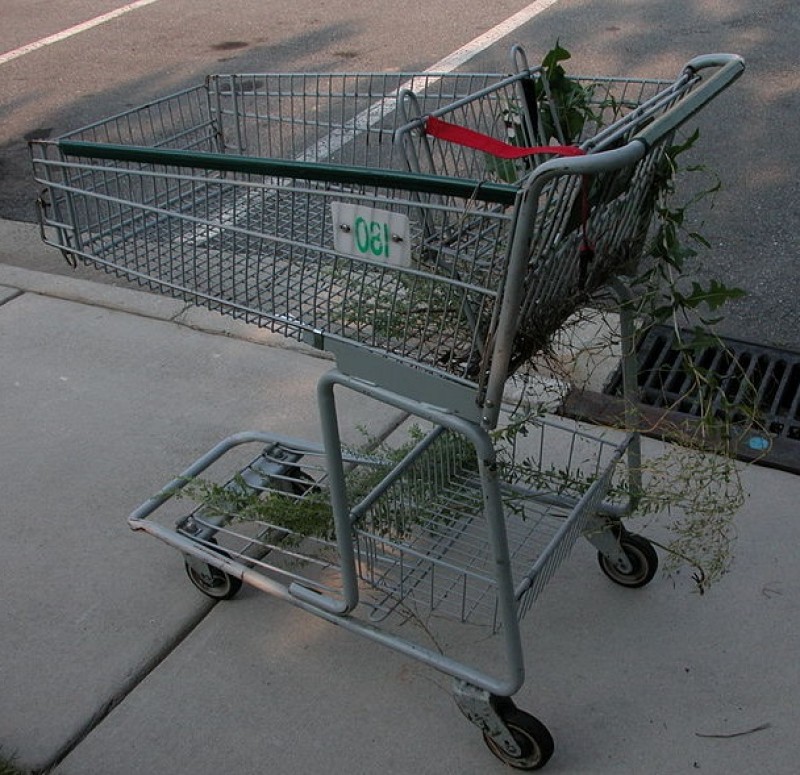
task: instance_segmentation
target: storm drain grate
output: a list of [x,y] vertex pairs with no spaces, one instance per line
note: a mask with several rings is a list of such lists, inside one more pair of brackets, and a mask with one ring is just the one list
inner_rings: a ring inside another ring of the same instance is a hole
[[[700,417],[700,398],[697,390],[692,390],[692,379],[686,367],[686,357],[690,358],[696,367],[708,374],[718,387],[713,405],[714,411],[721,415],[727,406],[734,407],[732,417],[734,423],[748,419],[743,413],[736,415],[735,406],[742,405],[756,407],[760,424],[772,436],[770,440],[753,437],[750,441],[751,449],[758,450],[760,444],[774,444],[777,440],[785,450],[784,441],[800,443],[800,354],[729,338],[721,338],[721,344],[701,347],[685,352],[679,348],[674,329],[666,326],[655,326],[641,337],[637,345],[639,402],[646,405],[696,417]],[[606,395],[622,395],[621,371],[618,367],[605,390]],[[682,342],[691,343],[692,334],[681,331]],[[800,468],[800,447],[794,447],[793,453]]]

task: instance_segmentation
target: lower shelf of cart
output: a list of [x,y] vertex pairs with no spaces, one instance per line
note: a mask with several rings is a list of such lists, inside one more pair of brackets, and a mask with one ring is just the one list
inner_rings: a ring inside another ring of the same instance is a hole
[[[439,503],[405,535],[380,534],[359,529],[352,531],[357,571],[363,587],[362,599],[372,608],[371,619],[378,621],[399,608],[419,613],[432,612],[461,621],[498,627],[496,570],[487,526],[482,509],[482,494],[477,482],[465,481],[447,493],[446,509]],[[199,541],[262,574],[288,584],[295,582],[326,595],[336,596],[341,588],[339,552],[335,540],[298,534],[276,524],[255,520],[220,525],[194,514],[190,533],[198,530],[211,537]],[[506,518],[510,562],[516,579],[528,575],[546,549],[550,546],[567,519],[574,519],[567,509],[530,501]]]

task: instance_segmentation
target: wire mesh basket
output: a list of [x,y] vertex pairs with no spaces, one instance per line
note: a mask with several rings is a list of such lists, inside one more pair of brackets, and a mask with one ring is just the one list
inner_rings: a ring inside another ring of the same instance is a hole
[[[516,75],[238,75],[209,77],[204,84],[105,120],[54,141],[32,143],[35,174],[49,191],[40,206],[44,238],[67,254],[144,286],[308,341],[335,354],[338,363],[316,383],[322,444],[253,431],[225,438],[131,514],[128,523],[180,550],[194,586],[216,600],[231,598],[243,582],[442,671],[454,678],[454,697],[496,756],[517,769],[539,769],[554,751],[547,727],[510,701],[525,680],[520,622],[582,534],[596,547],[601,570],[614,582],[633,589],[649,583],[659,563],[652,544],[623,526],[639,487],[640,453],[636,437],[585,432],[575,425],[526,418],[524,429],[493,431],[500,419],[506,381],[574,313],[639,257],[654,207],[666,145],[684,123],[741,74],[743,61],[727,54],[695,58],[674,81],[598,78],[573,81],[582,98],[578,118],[561,104],[544,68],[529,68],[518,49]],[[342,388],[416,418],[430,430],[412,432],[408,441],[366,451],[343,448],[334,393]],[[405,631],[387,631],[397,614],[424,622],[435,616],[501,632],[502,654],[482,667]],[[618,462],[628,451],[630,477],[615,479]]]
[[581,157],[544,160],[535,152],[514,163],[430,136],[430,114],[518,147],[554,133],[565,138],[542,68],[524,68],[518,75],[382,76],[215,76],[202,85],[99,123],[54,142],[33,144],[35,173],[48,187],[51,201],[43,217],[50,241],[71,255],[156,290],[239,317],[286,335],[354,346],[466,387],[486,424],[495,422],[506,378],[546,344],[563,322],[638,257],[651,216],[664,142],[681,124],[739,74],[738,60],[707,58],[689,65],[674,82],[605,78],[583,81],[584,119],[575,138]]
[[[475,450],[466,439],[441,427],[394,448],[371,454],[344,453],[358,576],[372,592],[367,598],[373,621],[380,621],[397,608],[424,616],[431,614],[499,629],[494,563],[484,511],[484,499]],[[339,595],[339,560],[322,453],[313,447],[268,444],[243,468],[217,482],[193,478],[184,482],[187,494],[199,504],[178,521],[178,530],[202,544],[288,584],[296,582],[325,595]],[[519,618],[526,613],[607,496],[615,466],[627,445],[628,437],[615,440],[543,419],[533,424],[522,449],[506,448],[503,459],[503,495]]]
[[[448,235],[423,247],[422,220],[464,221],[464,204],[447,208],[422,202],[414,180],[410,190],[396,189],[407,163],[392,140],[401,119],[396,102],[402,88],[413,88],[421,103],[433,109],[484,86],[499,76],[464,74],[363,74],[337,75],[271,74],[214,76],[198,86],[73,132],[54,144],[34,144],[35,167],[51,194],[45,219],[55,244],[89,263],[161,293],[177,296],[295,337],[321,329],[330,336],[390,352],[407,361],[457,372],[461,354],[474,352],[489,323],[495,292],[501,281],[507,214],[497,207],[479,208],[467,218],[474,237],[469,245],[448,247]],[[406,221],[402,245],[394,231],[383,242],[383,250],[369,250],[363,255],[341,255],[336,249],[332,208],[393,211]],[[168,154],[157,161],[102,160],[75,155],[87,143],[107,153],[145,148]],[[435,265],[438,251],[444,251],[463,267],[482,253],[484,270],[455,274]],[[188,166],[182,166],[178,154],[201,154]],[[369,171],[393,170],[373,183]],[[267,160],[291,161],[287,170]],[[246,163],[261,159],[269,168]],[[297,173],[326,178],[308,180]]]

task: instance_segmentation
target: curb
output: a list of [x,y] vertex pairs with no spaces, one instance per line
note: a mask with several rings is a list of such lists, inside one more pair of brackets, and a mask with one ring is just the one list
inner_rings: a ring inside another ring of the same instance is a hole
[[[56,249],[43,244],[37,227],[32,224],[0,220],[0,305],[8,302],[25,292],[172,323],[205,333],[239,339],[261,345],[299,352],[306,355],[326,360],[332,359],[328,353],[317,350],[303,343],[255,326],[183,301],[135,289],[129,286],[105,283],[13,265],[5,262],[19,256],[27,264],[51,265],[54,257],[58,258]],[[101,272],[97,272],[98,279],[104,278]],[[64,270],[70,271],[65,263]]]
[[[57,249],[44,244],[37,225],[0,219],[0,305],[26,292],[173,323],[207,334],[230,337],[257,344],[296,352],[328,361],[335,360],[330,353],[318,350],[304,343],[185,301],[136,289],[128,285],[102,281],[111,276],[87,267],[84,271],[98,275],[96,280],[68,276],[67,271],[82,272],[83,268],[71,271],[65,262],[57,274],[18,266],[20,260],[26,265],[53,266],[53,258],[60,260]],[[590,314],[579,324],[570,324],[554,343],[558,372],[549,370],[546,363],[535,367],[528,376],[529,383],[524,388],[512,378],[507,388],[505,401],[512,406],[526,399],[555,410],[562,405],[572,386],[579,385],[599,392],[616,366],[621,352],[609,344],[616,334],[617,315]]]

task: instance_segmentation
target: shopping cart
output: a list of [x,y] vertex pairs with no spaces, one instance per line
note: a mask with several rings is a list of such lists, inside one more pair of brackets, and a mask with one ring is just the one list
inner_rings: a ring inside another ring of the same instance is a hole
[[[624,293],[620,278],[641,254],[665,147],[677,129],[740,75],[744,62],[729,54],[692,59],[675,81],[609,78],[584,79],[587,108],[576,136],[559,113],[544,69],[529,67],[520,48],[513,49],[514,74],[273,74],[212,76],[202,84],[54,140],[31,143],[35,175],[47,190],[40,203],[43,238],[68,256],[163,293],[243,319],[331,352],[337,365],[318,381],[321,444],[257,431],[236,434],[221,442],[134,511],[129,523],[182,551],[192,583],[215,599],[231,598],[244,582],[453,676],[455,700],[498,758],[518,769],[538,769],[551,757],[554,742],[545,726],[510,700],[525,678],[519,623],[581,534],[597,546],[601,568],[615,582],[634,588],[650,582],[659,562],[651,543],[622,526],[638,487],[638,439],[533,417],[523,434],[497,434],[506,386],[572,313],[609,285]],[[334,389],[353,391],[416,419],[405,442],[349,451],[341,441]],[[498,656],[481,665],[428,642],[432,618],[484,627],[497,634]],[[617,467],[627,451],[630,481],[621,497]],[[410,618],[425,626],[397,628]]]

